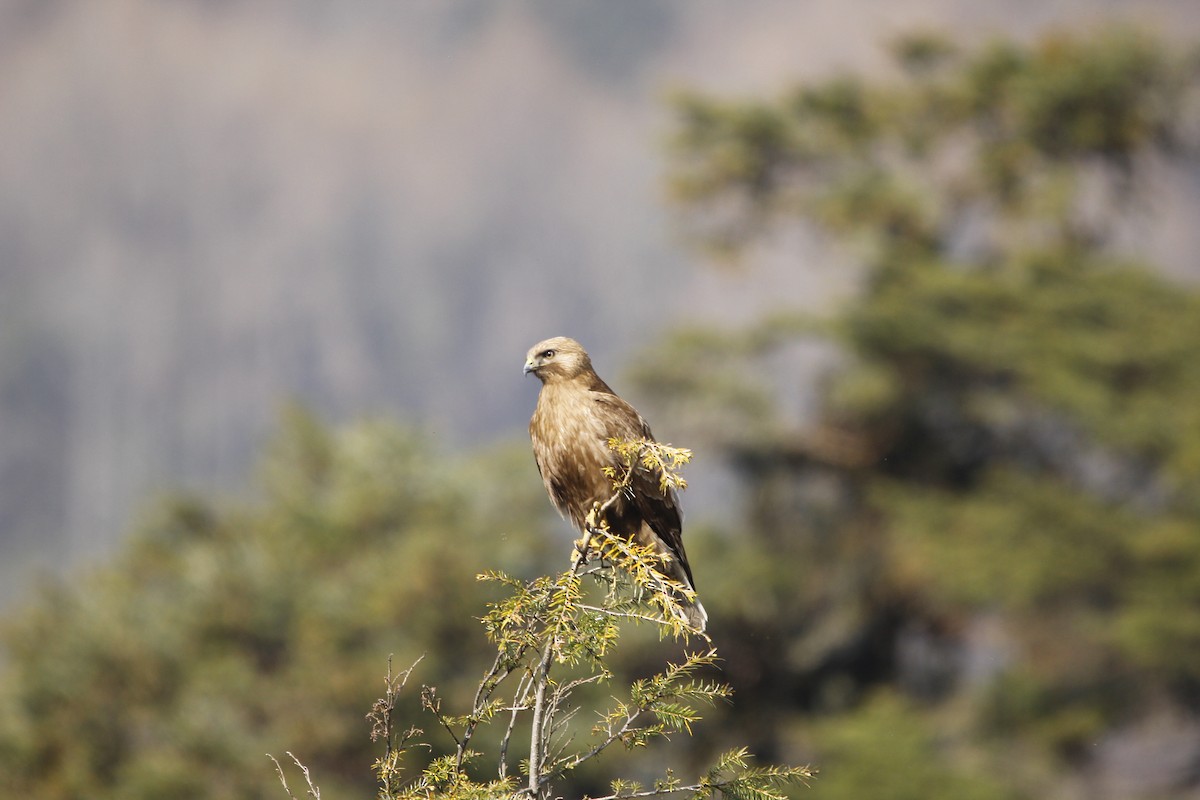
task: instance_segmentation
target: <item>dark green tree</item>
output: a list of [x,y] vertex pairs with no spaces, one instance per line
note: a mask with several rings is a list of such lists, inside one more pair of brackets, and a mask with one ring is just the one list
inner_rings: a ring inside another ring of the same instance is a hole
[[280,788],[265,753],[301,752],[332,798],[373,794],[372,762],[378,754],[364,718],[377,694],[387,655],[408,663],[425,653],[422,669],[449,695],[473,692],[479,669],[492,657],[475,618],[496,592],[476,582],[475,574],[492,565],[526,578],[560,562],[545,545],[554,540],[543,530],[545,501],[525,450],[505,449],[457,461],[438,454],[417,434],[390,423],[364,422],[332,433],[302,413],[292,413],[264,461],[257,499],[241,507],[195,498],[173,499],[148,515],[119,559],[87,576],[52,585],[4,623],[0,672],[0,796],[32,798],[236,798],[277,796]]
[[[872,772],[883,765],[876,751],[897,727],[928,730],[902,745],[915,762],[877,777],[875,797],[1042,796],[1069,783],[1112,775],[1103,744],[1133,741],[1150,719],[1192,719],[1200,709],[1200,506],[1200,293],[1166,279],[1136,249],[1165,177],[1196,169],[1197,57],[1140,32],[1117,28],[1086,36],[1050,35],[1030,46],[999,43],[966,53],[936,35],[909,36],[895,46],[897,78],[877,81],[849,75],[800,86],[769,102],[680,96],[671,185],[694,235],[721,258],[752,261],[756,247],[784,227],[800,228],[858,267],[858,292],[841,310],[818,319],[786,308],[738,331],[691,326],[645,356],[635,373],[696,440],[719,446],[746,489],[741,535],[713,539],[696,562],[722,563],[713,623],[742,703],[754,706],[759,747],[775,756],[804,747],[823,768],[825,796],[859,797],[869,778],[838,779],[839,770]],[[841,360],[819,378],[819,401],[806,425],[791,423],[781,372],[789,346],[812,339],[836,342]],[[1162,762],[1128,792],[1167,798],[1194,787],[1195,774]],[[931,760],[957,779],[928,780]],[[736,600],[736,585],[755,587]]]

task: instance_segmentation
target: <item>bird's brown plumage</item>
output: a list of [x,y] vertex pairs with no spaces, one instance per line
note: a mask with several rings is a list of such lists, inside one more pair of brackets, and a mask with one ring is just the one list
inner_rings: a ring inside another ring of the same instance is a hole
[[[621,467],[618,456],[608,447],[608,440],[654,440],[648,425],[633,407],[616,395],[594,371],[588,354],[577,341],[563,336],[540,341],[527,354],[524,372],[536,375],[543,383],[529,428],[535,459],[549,496],[556,508],[582,532],[586,532],[586,519],[596,503],[605,503],[614,493],[612,481],[604,472],[605,467]],[[682,519],[675,491],[661,491],[659,477],[645,468],[635,468],[629,490],[616,500],[604,515],[610,530],[643,545],[651,545],[666,558],[665,573],[694,590],[695,585],[681,537]],[[703,630],[708,616],[699,602],[680,599],[693,626]]]

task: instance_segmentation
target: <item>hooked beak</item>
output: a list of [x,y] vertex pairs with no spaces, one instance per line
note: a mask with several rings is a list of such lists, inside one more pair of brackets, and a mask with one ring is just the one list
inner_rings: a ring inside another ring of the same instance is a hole
[[532,361],[526,361],[523,368],[523,375],[527,375],[534,371],[535,367]]

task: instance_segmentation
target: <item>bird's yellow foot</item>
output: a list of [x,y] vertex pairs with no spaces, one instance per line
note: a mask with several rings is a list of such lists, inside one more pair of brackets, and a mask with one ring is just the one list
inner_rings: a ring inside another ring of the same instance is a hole
[[581,564],[587,562],[587,555],[591,537],[590,535],[586,535],[581,538],[573,542],[573,547],[571,557],[571,564]]

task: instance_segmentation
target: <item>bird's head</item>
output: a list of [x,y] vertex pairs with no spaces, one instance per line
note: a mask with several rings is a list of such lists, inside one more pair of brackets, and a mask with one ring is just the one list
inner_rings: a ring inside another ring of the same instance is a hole
[[524,374],[532,373],[544,383],[571,379],[590,369],[591,365],[590,358],[582,346],[575,340],[565,337],[554,337],[538,343],[528,351],[524,366]]

